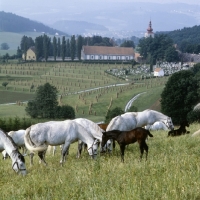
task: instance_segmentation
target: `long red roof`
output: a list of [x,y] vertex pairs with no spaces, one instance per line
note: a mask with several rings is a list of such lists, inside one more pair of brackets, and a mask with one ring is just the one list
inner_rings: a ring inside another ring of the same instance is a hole
[[83,48],[84,54],[91,55],[95,55],[93,54],[100,55],[134,55],[134,49],[131,47],[115,47],[99,46],[83,46]]

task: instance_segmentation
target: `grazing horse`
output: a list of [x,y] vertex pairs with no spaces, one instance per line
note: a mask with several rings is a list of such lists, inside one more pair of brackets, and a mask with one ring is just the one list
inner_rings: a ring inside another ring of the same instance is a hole
[[107,131],[115,130],[128,131],[133,129],[137,127],[143,127],[146,125],[151,125],[155,123],[157,121],[161,121],[171,130],[175,129],[174,128],[171,118],[159,112],[152,110],[151,110],[148,109],[141,112],[128,112],[119,116],[117,116],[111,120],[106,130]]
[[168,127],[162,122],[160,121],[155,122],[154,124],[145,126],[145,129],[153,131],[162,130],[169,131]]
[[[111,140],[108,140],[106,144],[102,149],[101,151],[102,153],[107,151],[107,149],[109,153],[110,152],[112,151],[112,141],[113,143],[113,148],[115,148],[115,142]],[[100,124],[96,124],[103,130],[102,132],[106,131],[106,129],[108,125],[108,123],[104,123]]]
[[[26,130],[24,138],[25,144],[28,150],[32,152],[38,152],[38,155],[43,163],[46,165],[45,157],[45,153],[49,145],[55,146],[64,144],[63,145],[62,154],[60,162],[62,166],[64,161],[65,163],[65,157],[68,152],[71,143],[73,143],[79,140],[80,140],[87,144],[88,148],[88,152],[91,157],[95,158],[97,154],[98,145],[98,141],[93,138],[83,127],[74,121],[70,120],[66,120],[64,121],[53,121],[42,123],[35,124],[28,128]],[[35,154],[31,154],[31,166],[33,163],[33,155]]]
[[[85,118],[78,118],[71,121],[74,121],[84,127],[87,132],[95,139],[97,139],[101,144],[102,138],[102,131],[103,131],[97,124],[90,120]],[[81,154],[82,150],[82,146],[84,145],[84,142],[80,140],[79,140],[78,144],[78,148],[77,157],[79,158]],[[101,152],[105,150],[106,147],[108,146],[109,151],[113,150],[111,148],[110,142],[109,140],[105,146],[106,146],[105,148],[104,146],[101,150]]]
[[17,146],[20,148],[22,148],[22,152],[24,156],[25,155],[27,151],[26,147],[25,146],[24,140],[25,130],[22,129],[17,131],[12,131],[8,132],[8,136],[9,134],[10,138],[11,136]]
[[185,121],[181,123],[179,128],[175,130],[170,131],[168,132],[168,136],[179,136],[184,134],[188,134],[191,132],[186,130],[186,126],[189,127],[189,123],[186,121]]
[[0,128],[0,151],[1,153],[4,149],[10,157],[12,161],[12,169],[17,173],[24,175],[26,175],[27,172],[26,169],[24,156],[18,151],[18,147],[17,146],[14,142],[12,138],[6,133],[2,130]]
[[147,160],[148,151],[148,147],[145,140],[146,140],[148,136],[153,137],[153,135],[147,130],[141,127],[138,127],[130,131],[124,131],[116,130],[108,131],[103,133],[102,141],[101,145],[105,145],[108,139],[113,139],[117,141],[120,146],[121,154],[121,161],[124,162],[124,156],[125,146],[129,144],[134,143],[137,141],[139,143],[141,155],[140,154],[140,158],[141,160],[143,155],[144,149],[146,152],[146,158]]

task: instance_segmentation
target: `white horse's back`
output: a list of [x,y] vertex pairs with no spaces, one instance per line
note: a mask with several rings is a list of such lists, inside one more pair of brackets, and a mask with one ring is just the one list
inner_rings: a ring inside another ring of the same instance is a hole
[[102,140],[102,131],[100,127],[95,123],[92,121],[85,118],[79,118],[72,120],[76,122],[85,128],[89,134],[100,141]]
[[24,140],[25,130],[21,130],[23,129],[16,131],[11,131],[7,134],[12,137],[14,141],[17,145],[17,146],[22,147],[25,145]]
[[136,126],[136,122],[135,113],[128,112],[128,113],[123,114],[119,116],[117,116],[111,120],[106,129],[106,131],[117,130],[125,131],[127,130],[131,130],[135,128]]
[[156,122],[152,125],[149,125],[145,126],[145,130],[146,129],[154,131],[161,130],[169,131],[169,130],[165,124],[162,122],[158,121]]
[[159,112],[152,110],[151,110],[148,109],[141,112],[128,112],[120,116],[118,116],[112,119],[109,124],[106,130],[106,131],[117,130],[125,131],[129,131],[137,127],[143,127],[147,125],[151,125],[155,123],[157,121],[162,121],[165,125],[171,129],[175,128],[174,127],[170,117],[167,116]]

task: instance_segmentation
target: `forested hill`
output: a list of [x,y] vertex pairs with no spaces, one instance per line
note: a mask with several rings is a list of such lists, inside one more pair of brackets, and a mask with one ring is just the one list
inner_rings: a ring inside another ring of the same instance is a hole
[[192,44],[200,44],[200,26],[192,26],[194,27],[186,28],[181,29],[168,32],[165,33],[172,38],[174,42],[174,43],[179,45],[183,42],[186,42]]
[[57,33],[61,35],[68,35],[68,34],[63,32],[49,27],[41,23],[31,20],[27,18],[22,17],[11,13],[7,13],[3,11],[0,11],[0,32],[12,32],[16,33],[25,32],[34,32],[34,31],[38,32],[42,32],[54,35],[55,34]]

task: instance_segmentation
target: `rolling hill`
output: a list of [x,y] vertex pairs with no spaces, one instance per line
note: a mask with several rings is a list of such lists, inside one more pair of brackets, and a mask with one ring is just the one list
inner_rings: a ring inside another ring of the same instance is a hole
[[56,33],[60,35],[68,35],[68,34],[62,31],[57,30],[43,24],[39,22],[34,21],[27,18],[22,17],[11,13],[7,13],[3,11],[1,11],[0,14],[0,32],[11,32],[15,33],[30,32],[44,33],[48,34],[55,35]]

